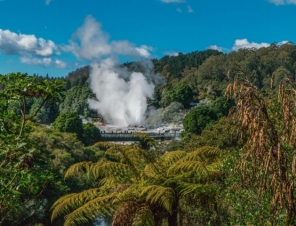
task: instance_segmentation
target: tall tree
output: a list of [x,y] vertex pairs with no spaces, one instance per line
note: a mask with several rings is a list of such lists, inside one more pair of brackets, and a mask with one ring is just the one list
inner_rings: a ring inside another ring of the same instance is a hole
[[[59,80],[45,80],[19,73],[13,73],[6,75],[0,75],[0,84],[3,87],[0,92],[0,170],[1,177],[0,184],[0,225],[9,225],[20,223],[16,221],[25,219],[15,219],[14,215],[22,206],[26,204],[32,195],[35,195],[42,191],[47,182],[52,176],[50,172],[45,168],[46,163],[42,157],[39,150],[35,148],[34,144],[28,137],[28,129],[27,124],[39,111],[44,104],[50,100],[56,101],[60,100],[62,92],[64,88],[64,83]],[[40,104],[31,115],[27,115],[26,102],[32,98],[36,98],[40,99]],[[10,108],[12,104],[15,108]],[[15,111],[16,107],[19,111]]]

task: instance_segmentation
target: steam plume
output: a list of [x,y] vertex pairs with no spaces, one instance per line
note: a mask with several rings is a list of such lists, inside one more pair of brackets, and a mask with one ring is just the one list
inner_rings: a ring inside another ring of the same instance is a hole
[[154,89],[154,85],[148,81],[143,73],[135,72],[128,74],[128,71],[115,66],[115,62],[110,58],[103,61],[100,65],[96,63],[91,65],[90,86],[92,90],[96,95],[97,100],[88,100],[90,108],[97,110],[107,122],[118,126],[139,125],[143,124],[145,119],[145,114],[147,107],[146,98],[152,98]]
[[[89,107],[99,112],[103,117],[106,122],[119,126],[136,125],[140,125],[144,123],[144,118],[147,107],[147,98],[152,98],[154,90],[154,84],[159,82],[159,76],[155,76],[152,62],[144,59],[150,56],[149,50],[153,48],[143,45],[139,47],[125,40],[115,41],[109,41],[109,35],[102,31],[101,26],[93,17],[89,16],[85,19],[84,24],[74,33],[70,42],[71,50],[78,58],[93,61],[91,65],[90,82],[90,87],[96,96],[96,100],[88,100]],[[136,72],[131,72],[127,68],[119,67],[116,60],[121,56],[141,60],[141,68],[144,73]]]

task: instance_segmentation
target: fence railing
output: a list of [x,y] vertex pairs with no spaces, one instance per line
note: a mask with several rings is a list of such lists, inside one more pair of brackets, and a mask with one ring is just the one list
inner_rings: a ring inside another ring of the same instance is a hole
[[[100,139],[103,141],[140,141],[140,137],[136,134],[130,133],[101,133],[101,135]],[[171,140],[176,138],[176,134],[174,133],[156,134],[158,133],[143,133],[154,139],[167,140]]]

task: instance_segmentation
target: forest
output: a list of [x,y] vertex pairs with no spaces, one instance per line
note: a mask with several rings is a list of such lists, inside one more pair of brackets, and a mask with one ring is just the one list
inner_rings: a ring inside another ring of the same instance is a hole
[[[88,108],[87,99],[95,97],[89,86],[90,66],[82,67],[62,78],[37,76],[19,72],[0,75],[0,225],[9,226],[61,226],[96,225],[131,226],[234,225],[296,225],[296,195],[294,182],[296,175],[296,46],[290,42],[282,45],[273,44],[259,49],[246,49],[225,53],[214,50],[198,51],[153,59],[154,73],[166,78],[155,87],[153,98],[147,99],[149,107],[164,109],[163,122],[173,120],[167,108],[178,105],[188,112],[183,121],[184,130],[181,140],[165,141],[161,142],[143,134],[138,135],[143,142],[126,145],[100,141],[101,132],[92,122],[105,120],[96,112]],[[128,62],[119,66],[132,71],[144,71],[139,62]],[[89,123],[83,123],[81,117],[91,119]],[[191,106],[191,102],[198,103],[196,107]]]

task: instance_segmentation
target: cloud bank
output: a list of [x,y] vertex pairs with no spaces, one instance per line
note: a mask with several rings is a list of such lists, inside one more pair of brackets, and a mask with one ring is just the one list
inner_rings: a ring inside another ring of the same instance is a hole
[[52,59],[52,57],[58,56],[65,47],[57,45],[51,40],[46,40],[42,38],[38,38],[34,35],[23,34],[19,34],[12,32],[9,30],[4,30],[0,29],[0,53],[3,53],[7,55],[16,55],[20,56],[20,62],[27,64],[40,66],[47,67],[51,66],[61,68],[66,68],[67,64],[61,60],[56,59]]
[[237,39],[234,44],[232,48],[232,50],[237,51],[235,50],[246,48],[255,48],[257,49],[263,47],[267,47],[271,45],[267,43],[262,43],[250,42],[246,39]]
[[42,38],[38,38],[34,35],[19,34],[12,32],[8,30],[4,30],[0,29],[0,51],[3,52],[8,55],[31,55],[36,56],[47,57],[59,54],[60,53],[58,47],[54,42],[50,40],[46,40]]
[[[265,42],[262,43],[250,42],[246,39],[237,39],[234,44],[232,48],[233,51],[235,51],[239,49],[248,48],[253,48],[258,49],[264,47],[268,47],[271,45],[268,43],[263,43]],[[286,43],[289,41],[283,41],[276,44],[281,45]]]
[[60,60],[56,59],[54,60],[50,58],[44,57],[46,58],[39,58],[25,57],[21,57],[20,60],[23,64],[24,63],[32,65],[47,67],[51,66],[59,68],[67,68],[67,64],[64,62]]
[[[208,46],[207,49],[211,49],[216,50],[223,52],[236,51],[240,49],[258,49],[264,47],[268,47],[272,44],[263,42],[261,43],[253,42],[249,42],[248,39],[244,38],[246,39],[236,39],[231,49],[223,47],[222,47],[215,45]],[[287,43],[289,41],[285,41],[286,40],[276,43],[278,45],[282,45]]]

